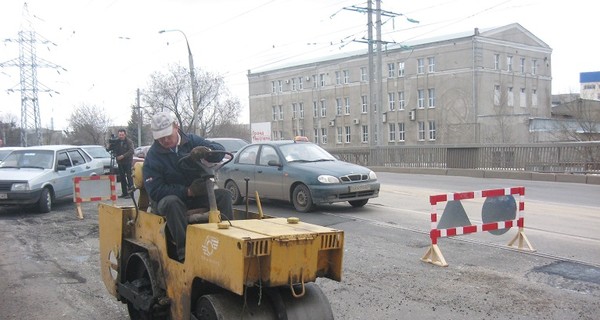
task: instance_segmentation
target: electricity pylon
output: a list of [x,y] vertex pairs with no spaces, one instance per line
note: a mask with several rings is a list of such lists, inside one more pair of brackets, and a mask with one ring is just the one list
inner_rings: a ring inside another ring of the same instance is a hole
[[[38,145],[42,144],[42,136],[38,94],[40,92],[59,93],[46,87],[42,84],[38,82],[37,73],[37,67],[47,67],[65,70],[64,68],[37,57],[36,50],[37,43],[56,45],[49,40],[37,40],[37,34],[33,29],[27,5],[25,2],[23,9],[23,23],[19,32],[17,40],[11,39],[3,40],[6,42],[17,42],[19,45],[19,58],[0,63],[0,67],[11,66],[17,66],[20,70],[20,89],[6,89],[10,93],[17,91],[21,91],[21,146]],[[33,141],[28,141],[28,134],[34,133]]]

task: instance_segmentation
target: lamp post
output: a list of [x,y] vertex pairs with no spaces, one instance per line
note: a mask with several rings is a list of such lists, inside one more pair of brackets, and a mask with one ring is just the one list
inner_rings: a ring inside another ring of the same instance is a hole
[[[197,94],[195,78],[195,74],[194,67],[193,58],[189,43],[186,34],[182,31],[178,29],[173,29],[169,30],[159,30],[159,34],[167,32],[180,32],[184,37],[186,42],[188,53],[189,66],[190,72],[191,85],[192,93],[192,109],[195,113],[198,106]],[[194,120],[194,125],[193,132],[196,133],[196,120]]]

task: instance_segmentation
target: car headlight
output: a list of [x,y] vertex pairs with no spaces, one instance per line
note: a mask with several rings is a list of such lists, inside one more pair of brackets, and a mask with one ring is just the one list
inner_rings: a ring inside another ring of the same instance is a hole
[[369,174],[369,179],[372,180],[377,180],[377,178],[376,174],[372,171],[370,171]]
[[322,175],[318,176],[318,181],[325,184],[339,183],[339,179],[336,177],[329,175]]
[[11,191],[25,191],[30,190],[29,185],[28,183],[13,183],[11,189]]

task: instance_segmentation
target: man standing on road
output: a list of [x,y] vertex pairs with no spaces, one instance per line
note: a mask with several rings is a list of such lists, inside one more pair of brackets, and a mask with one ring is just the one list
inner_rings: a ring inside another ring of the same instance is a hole
[[130,196],[128,190],[132,188],[133,184],[132,175],[132,163],[134,150],[134,146],[132,140],[128,138],[125,129],[118,129],[118,140],[113,151],[118,165],[120,184],[121,182],[122,195],[121,193],[120,198],[129,198]]

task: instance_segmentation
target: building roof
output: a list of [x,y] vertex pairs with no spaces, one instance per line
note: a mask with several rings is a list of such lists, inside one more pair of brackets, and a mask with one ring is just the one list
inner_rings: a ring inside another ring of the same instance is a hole
[[[462,32],[406,41],[402,43],[389,43],[384,46],[383,51],[398,50],[410,50],[416,47],[453,40],[468,38],[476,36],[487,37],[492,37],[508,30],[516,28],[525,34],[541,47],[549,48],[549,46],[526,29],[517,23],[513,23],[501,27],[481,28],[475,28],[472,30]],[[330,62],[345,59],[352,57],[357,57],[368,54],[368,48],[361,50],[349,51],[323,57],[316,57],[299,61],[288,61],[277,64],[261,67],[248,71],[248,76],[266,72],[290,68],[295,68],[303,66],[311,66],[317,63]]]

